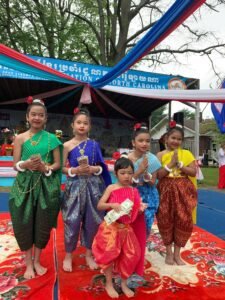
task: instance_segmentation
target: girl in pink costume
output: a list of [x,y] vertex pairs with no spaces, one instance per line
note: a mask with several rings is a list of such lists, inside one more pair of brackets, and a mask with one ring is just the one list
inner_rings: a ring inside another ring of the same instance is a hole
[[127,278],[131,276],[135,271],[141,257],[141,250],[139,242],[132,225],[139,215],[139,212],[144,210],[144,206],[143,206],[137,189],[132,187],[131,183],[134,170],[133,163],[128,159],[123,157],[116,161],[114,170],[119,182],[109,185],[98,204],[98,209],[103,210],[108,210],[112,209],[119,213],[122,208],[121,204],[127,199],[132,201],[133,205],[128,215],[121,216],[118,220],[108,225],[105,221],[101,224],[93,243],[92,250],[96,262],[104,272],[106,277],[106,284],[105,289],[109,296],[113,298],[118,298],[119,296],[113,286],[112,279],[112,273],[114,269],[122,278],[121,285],[122,290],[127,297],[134,297],[134,292],[127,287]]

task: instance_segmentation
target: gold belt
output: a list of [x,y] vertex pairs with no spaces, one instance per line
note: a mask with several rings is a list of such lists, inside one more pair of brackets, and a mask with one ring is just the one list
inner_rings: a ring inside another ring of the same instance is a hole
[[115,222],[115,225],[121,229],[126,228],[130,227],[129,226],[129,224],[125,224],[117,222]]

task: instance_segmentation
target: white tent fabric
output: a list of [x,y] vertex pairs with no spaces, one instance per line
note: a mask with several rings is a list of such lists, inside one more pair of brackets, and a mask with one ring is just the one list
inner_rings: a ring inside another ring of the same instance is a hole
[[162,100],[168,101],[171,100],[183,102],[212,102],[225,103],[225,89],[205,90],[163,90],[145,89],[131,88],[112,86],[106,86],[101,89],[117,93],[120,93],[128,95]]

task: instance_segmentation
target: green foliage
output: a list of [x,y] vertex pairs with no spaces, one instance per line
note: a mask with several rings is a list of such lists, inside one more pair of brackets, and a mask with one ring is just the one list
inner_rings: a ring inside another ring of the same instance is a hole
[[209,120],[204,120],[201,124],[201,134],[204,134],[210,132],[208,131],[212,131],[216,133],[220,133],[219,132],[218,128],[214,119],[207,119]]
[[163,106],[159,108],[152,113],[152,117],[151,122],[152,122],[151,126],[152,128],[157,124],[165,117],[167,116],[166,112],[165,114],[166,106]]
[[221,134],[216,123],[214,119],[206,119],[208,120],[203,120],[201,124],[200,125],[200,133],[204,135],[204,134],[211,133],[211,137],[212,136],[215,143],[219,144],[224,141],[225,141],[225,134]]
[[[1,37],[1,41],[19,51],[35,55],[63,58],[71,58],[71,51],[77,52],[73,50],[79,47],[75,46],[79,43],[76,38],[81,29],[81,24],[76,23],[74,19],[68,16],[66,10],[70,8],[74,1],[58,1],[48,0],[44,1],[32,0],[22,0],[8,1],[0,0],[0,25],[2,28]],[[76,59],[76,54],[72,56]]]
[[183,112],[184,116],[184,119],[190,119],[194,120],[195,118],[195,112],[191,111],[190,110],[185,108],[186,109],[184,109],[178,112]]
[[[174,1],[162,0],[140,0],[136,1],[130,0],[56,0],[0,0],[0,25],[1,31],[0,42],[20,52],[30,54],[97,64],[112,66],[119,62],[126,54],[138,41],[161,17]],[[192,50],[188,44],[180,45],[158,45],[156,49],[152,49],[144,59],[148,60],[148,65],[152,67],[173,62],[178,62],[177,55],[187,53],[200,53],[204,55],[210,56],[212,52],[216,50],[223,55],[224,45],[218,42],[214,45],[211,44],[211,38],[206,39],[210,33],[206,32],[202,33],[191,28],[193,24],[185,22],[184,33],[189,33],[192,44],[196,46]],[[215,11],[221,0],[215,0],[212,6],[204,7]],[[202,49],[197,49],[198,42],[201,42],[202,36],[207,42]],[[214,34],[212,39],[215,40]]]

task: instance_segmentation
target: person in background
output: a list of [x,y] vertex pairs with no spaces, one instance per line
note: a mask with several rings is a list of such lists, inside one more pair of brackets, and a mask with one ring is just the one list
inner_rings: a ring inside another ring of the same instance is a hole
[[10,155],[14,154],[13,153],[13,148],[14,136],[8,128],[3,128],[1,131],[1,135],[5,137],[2,140],[2,144],[0,146],[0,156],[5,156],[9,155],[6,153],[8,152],[7,149],[10,149]]
[[208,166],[209,162],[209,158],[208,149],[206,149],[203,154],[203,159],[202,160],[203,166]]
[[15,237],[21,250],[25,252],[25,256],[26,270],[23,276],[27,279],[35,278],[35,271],[37,275],[44,275],[48,270],[39,262],[42,249],[45,248],[50,238],[51,228],[56,227],[58,214],[60,207],[60,195],[61,163],[62,145],[56,137],[43,129],[47,121],[47,111],[43,101],[38,99],[33,100],[29,97],[29,105],[27,109],[26,117],[30,127],[27,131],[16,136],[14,143],[14,165],[18,173],[14,182],[9,198],[9,206]]
[[225,141],[221,143],[221,146],[218,152],[218,156],[219,170],[219,177],[218,188],[221,189],[225,189]]

